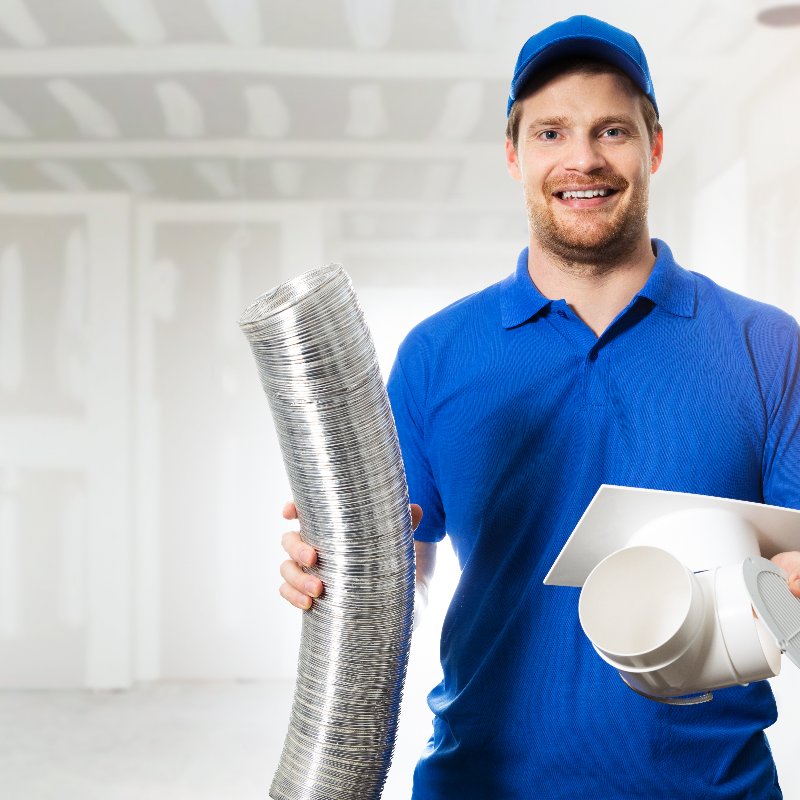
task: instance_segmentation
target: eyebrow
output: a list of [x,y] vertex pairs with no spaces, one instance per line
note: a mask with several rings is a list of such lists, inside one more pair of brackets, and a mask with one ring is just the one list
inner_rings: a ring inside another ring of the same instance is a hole
[[551,128],[568,127],[568,118],[564,116],[555,116],[551,117],[544,117],[533,120],[529,125],[527,129],[528,133],[530,133],[537,128]]
[[[527,129],[527,133],[530,134],[536,129],[547,128],[560,128],[569,127],[570,123],[569,119],[564,116],[547,117],[537,118],[530,123]],[[620,124],[635,130],[636,126],[635,120],[631,116],[624,114],[615,114],[601,117],[592,122],[592,128],[599,128],[615,124]]]
[[637,127],[634,119],[628,115],[622,114],[610,115],[600,118],[594,122],[594,127],[605,127],[608,125],[621,124],[634,129]]

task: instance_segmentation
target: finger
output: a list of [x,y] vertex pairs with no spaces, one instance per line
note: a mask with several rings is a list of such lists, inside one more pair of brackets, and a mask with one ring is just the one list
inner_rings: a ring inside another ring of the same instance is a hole
[[290,520],[297,519],[298,517],[296,504],[292,501],[289,501],[284,504],[282,511],[282,515],[285,519]]
[[279,591],[280,595],[295,607],[305,611],[310,608],[312,604],[312,600],[310,597],[299,592],[292,587],[285,583],[280,586]]
[[282,563],[280,569],[280,573],[286,583],[293,589],[299,593],[304,594],[311,598],[319,597],[322,592],[323,585],[319,578],[303,571],[295,561],[287,560]]
[[412,531],[417,529],[421,521],[423,516],[423,510],[419,505],[411,503],[410,506],[412,522]]
[[316,551],[309,545],[303,542],[299,531],[288,531],[282,535],[281,543],[283,548],[292,559],[299,564],[306,566],[312,566],[316,563],[317,557]]
[[788,552],[781,552],[772,557],[771,561],[781,568],[788,574],[791,570],[791,566],[792,554]]
[[785,552],[777,554],[771,560],[780,567],[787,575],[787,580],[790,590],[796,597],[800,598],[800,552]]

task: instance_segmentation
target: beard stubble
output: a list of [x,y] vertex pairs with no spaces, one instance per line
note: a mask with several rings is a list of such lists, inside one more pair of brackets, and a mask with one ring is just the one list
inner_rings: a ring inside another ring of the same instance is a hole
[[[532,197],[526,187],[525,200],[530,230],[544,250],[556,258],[569,273],[583,275],[601,275],[610,272],[637,249],[647,220],[649,183],[645,180],[633,189],[623,206],[618,206],[610,216],[603,208],[574,210],[573,219],[567,223],[553,213],[553,194],[566,186],[564,178],[545,182],[538,198]],[[579,188],[601,183],[623,193],[631,184],[623,177],[614,173],[599,173],[584,181],[570,179],[569,188]]]

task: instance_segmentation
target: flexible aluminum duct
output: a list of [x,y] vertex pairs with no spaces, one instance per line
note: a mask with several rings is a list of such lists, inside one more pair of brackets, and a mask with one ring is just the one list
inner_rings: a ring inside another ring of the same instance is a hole
[[296,687],[289,729],[269,795],[276,800],[371,800],[380,798],[392,755],[410,642],[414,592],[414,554],[406,483],[394,423],[369,332],[347,273],[337,264],[308,272],[258,298],[244,313],[239,323],[250,344],[273,416],[298,513],[303,539],[318,551],[318,563],[311,571],[324,582],[324,593],[303,616]]

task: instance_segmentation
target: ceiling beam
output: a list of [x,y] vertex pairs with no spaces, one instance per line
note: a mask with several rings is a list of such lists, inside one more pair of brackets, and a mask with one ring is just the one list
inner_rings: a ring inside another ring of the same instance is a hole
[[140,75],[171,73],[247,73],[257,75],[357,78],[379,79],[384,78],[492,78],[507,79],[512,65],[503,57],[462,52],[422,52],[418,51],[362,52],[300,48],[268,47],[243,48],[230,45],[200,44],[175,44],[143,48],[124,46],[69,47],[40,49],[0,49],[0,76]]
[[329,241],[327,245],[329,250],[348,258],[362,257],[401,258],[418,256],[422,252],[426,258],[460,258],[473,259],[477,257],[492,257],[501,254],[511,254],[514,258],[525,243],[524,232],[521,237],[513,239],[500,239],[489,241],[466,239],[395,239],[377,238],[372,240],[344,239]]
[[334,200],[326,201],[324,210],[338,213],[351,212],[368,213],[378,215],[392,215],[408,213],[465,214],[496,212],[500,214],[517,213],[524,219],[524,209],[522,201],[515,194],[507,199],[495,197],[483,199],[447,199],[439,202],[415,201],[400,202],[396,201],[364,201]]
[[[508,80],[513,66],[513,53],[479,53],[459,51],[403,51],[357,52],[345,50],[274,47],[243,48],[230,45],[202,44],[174,44],[144,48],[127,46],[57,47],[42,49],[0,49],[0,76],[44,76],[181,74],[186,73],[213,74],[223,73],[328,78],[351,78],[375,80],[396,78],[422,80],[453,79],[487,79]],[[671,74],[681,77],[695,77],[707,70],[726,71],[734,65],[735,56],[684,56],[670,58],[666,64]]]
[[0,160],[37,160],[41,159],[96,160],[119,159],[146,160],[168,159],[183,160],[200,158],[242,160],[289,158],[321,160],[352,159],[361,161],[366,159],[395,160],[436,160],[486,159],[498,162],[498,170],[503,168],[503,140],[498,137],[497,143],[474,143],[438,141],[375,141],[303,140],[263,141],[248,139],[146,140],[32,141],[0,142]]

